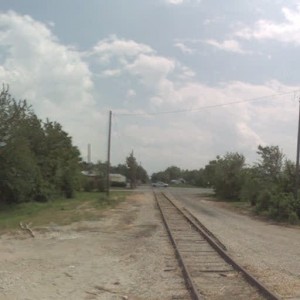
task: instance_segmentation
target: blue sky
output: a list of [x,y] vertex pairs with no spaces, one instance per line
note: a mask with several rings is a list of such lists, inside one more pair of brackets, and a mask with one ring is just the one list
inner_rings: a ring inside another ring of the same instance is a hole
[[213,0],[113,0],[13,1],[0,1],[0,81],[10,85],[11,93],[17,98],[26,98],[39,116],[60,122],[81,151],[83,158],[87,159],[87,144],[92,144],[92,160],[106,161],[108,111],[113,110],[112,145],[112,164],[124,163],[127,155],[133,150],[137,159],[150,172],[162,170],[171,165],[175,165],[185,169],[197,169],[204,166],[217,155],[232,151],[242,152],[250,163],[257,159],[256,150],[258,145],[278,145],[289,158],[295,158],[298,115],[300,48],[300,1],[266,0],[242,1],[238,0],[219,1]]

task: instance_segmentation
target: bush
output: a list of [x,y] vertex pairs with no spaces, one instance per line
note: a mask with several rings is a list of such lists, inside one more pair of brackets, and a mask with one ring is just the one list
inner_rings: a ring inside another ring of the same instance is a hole
[[279,194],[272,195],[270,203],[269,202],[268,214],[271,218],[279,221],[286,220],[288,219],[290,212],[290,202],[289,195],[281,193]]
[[260,213],[261,212],[266,211],[269,209],[271,201],[272,195],[270,191],[268,190],[264,190],[260,192],[257,198],[256,206],[255,208],[256,212]]
[[261,187],[257,179],[249,177],[248,178],[246,177],[240,193],[240,197],[241,201],[249,202],[252,205],[250,206],[255,206],[258,200],[259,195],[261,192]]
[[299,224],[299,216],[297,212],[299,208],[299,201],[295,199],[294,194],[290,193],[277,192],[276,190],[264,189],[259,195],[257,199],[256,207],[255,208],[256,212],[261,214],[265,214],[272,219],[279,221],[287,221],[292,224]]
[[299,224],[299,218],[296,212],[290,212],[288,219],[289,223],[295,225]]

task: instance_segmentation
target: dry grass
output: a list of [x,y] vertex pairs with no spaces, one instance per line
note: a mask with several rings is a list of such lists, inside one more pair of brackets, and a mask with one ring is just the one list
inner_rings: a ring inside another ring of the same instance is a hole
[[31,223],[35,226],[41,226],[53,223],[60,225],[64,225],[83,220],[95,220],[102,216],[104,209],[111,207],[113,207],[121,201],[125,199],[127,193],[117,192],[112,192],[109,199],[107,198],[106,194],[94,192],[89,193],[85,192],[79,192],[74,199],[59,199],[47,202],[48,203],[39,203],[35,202],[25,203],[13,206],[0,208],[0,233],[7,232],[18,228],[20,222],[27,223]]

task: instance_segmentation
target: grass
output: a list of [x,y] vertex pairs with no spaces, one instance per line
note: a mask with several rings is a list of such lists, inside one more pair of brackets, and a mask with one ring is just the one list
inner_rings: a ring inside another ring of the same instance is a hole
[[120,192],[111,192],[109,200],[106,195],[107,194],[96,192],[78,192],[75,199],[66,199],[64,198],[58,199],[44,203],[33,202],[20,204],[8,207],[0,207],[0,232],[6,232],[10,230],[18,228],[20,222],[31,223],[35,226],[41,226],[53,223],[60,225],[64,225],[83,220],[94,220],[99,219],[103,213],[103,210],[110,207],[113,207],[121,201],[123,201],[128,193]]
[[172,187],[185,188],[195,188],[198,187],[187,183],[172,184],[172,183],[168,186]]

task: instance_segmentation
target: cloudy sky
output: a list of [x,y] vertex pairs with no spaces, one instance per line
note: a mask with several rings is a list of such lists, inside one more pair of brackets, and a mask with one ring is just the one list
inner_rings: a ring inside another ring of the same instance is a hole
[[0,83],[10,84],[10,92],[18,99],[27,99],[39,117],[60,122],[81,151],[83,159],[87,160],[87,144],[92,144],[92,161],[106,161],[108,121],[109,110],[113,111],[112,134],[112,164],[123,163],[132,149],[138,161],[151,173],[173,165],[186,169],[197,169],[204,166],[217,155],[238,151],[245,155],[249,164],[257,159],[256,150],[258,145],[279,145],[288,158],[295,160],[298,117],[298,101],[300,94],[300,1],[288,0],[255,0],[251,1],[229,0],[224,1],[210,0],[57,0],[50,1],[29,0],[0,0]]

